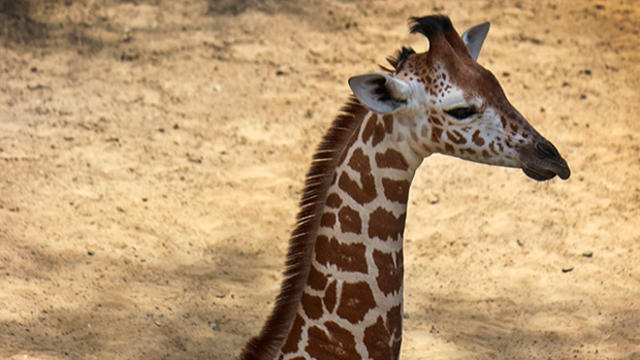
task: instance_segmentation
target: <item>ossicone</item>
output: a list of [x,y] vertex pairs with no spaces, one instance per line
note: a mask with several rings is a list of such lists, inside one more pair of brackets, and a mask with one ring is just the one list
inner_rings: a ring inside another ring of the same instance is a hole
[[449,32],[455,32],[451,21],[449,17],[445,15],[429,15],[431,16],[417,17],[410,17],[410,29],[411,33],[421,33],[429,39],[435,36],[443,35]]

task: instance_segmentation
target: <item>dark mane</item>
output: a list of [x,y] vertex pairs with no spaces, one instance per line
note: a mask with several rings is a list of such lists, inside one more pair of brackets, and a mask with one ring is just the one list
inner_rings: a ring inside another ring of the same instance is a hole
[[368,111],[357,99],[351,97],[324,137],[313,158],[313,163],[307,175],[305,186],[300,205],[296,227],[291,235],[284,274],[284,280],[274,308],[259,336],[252,338],[245,347],[240,358],[244,360],[272,360],[285,338],[294,319],[296,308],[299,304],[303,289],[306,283],[316,236],[326,197],[339,158],[344,148]]
[[380,66],[382,69],[390,73],[396,72],[400,70],[402,66],[409,56],[416,53],[412,48],[408,48],[403,46],[400,50],[397,51],[395,55],[391,56],[386,59],[393,68],[394,69],[390,69],[383,66]]
[[444,15],[430,15],[432,16],[418,17],[410,17],[410,33],[418,33],[422,34],[431,40],[431,37],[439,35],[449,33],[447,32],[455,31],[452,24],[450,18]]

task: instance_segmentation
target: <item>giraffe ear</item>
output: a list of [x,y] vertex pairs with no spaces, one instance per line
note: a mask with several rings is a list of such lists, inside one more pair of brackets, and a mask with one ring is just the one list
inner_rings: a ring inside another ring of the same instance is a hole
[[367,74],[351,77],[348,82],[355,96],[364,106],[373,111],[382,114],[390,113],[406,105],[408,99],[411,93],[410,85],[403,80],[397,79],[386,73],[369,73]]
[[473,26],[463,33],[461,37],[469,52],[474,60],[477,60],[479,54],[484,41],[488,33],[490,26],[490,22],[486,22]]

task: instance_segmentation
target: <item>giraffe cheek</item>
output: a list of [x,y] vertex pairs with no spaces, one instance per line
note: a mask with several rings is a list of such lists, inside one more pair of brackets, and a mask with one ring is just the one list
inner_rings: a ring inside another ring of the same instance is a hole
[[453,154],[455,152],[455,148],[450,144],[449,143],[445,143],[445,152],[449,154]]
[[441,138],[443,131],[443,129],[439,127],[435,126],[433,128],[432,126],[431,140],[433,143],[438,144],[441,142]]
[[428,118],[429,123],[436,126],[443,126],[443,118],[437,115],[430,115]]
[[474,144],[480,147],[484,145],[485,143],[485,141],[483,137],[481,136],[480,131],[481,130],[476,130],[473,134],[472,136],[472,140]]
[[457,130],[450,130],[452,131],[447,131],[447,136],[450,141],[457,145],[461,145],[466,144],[467,141],[463,134],[462,134]]

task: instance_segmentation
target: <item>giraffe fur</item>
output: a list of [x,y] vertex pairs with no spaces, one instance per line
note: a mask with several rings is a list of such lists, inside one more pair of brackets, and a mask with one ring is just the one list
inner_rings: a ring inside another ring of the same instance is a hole
[[389,61],[393,68],[381,73],[370,73],[351,78],[349,83],[355,95],[329,130],[318,150],[308,176],[296,228],[291,239],[284,282],[275,308],[260,334],[248,343],[240,357],[244,360],[369,359],[394,360],[399,358],[402,338],[403,280],[403,236],[410,187],[417,168],[430,154],[439,153],[491,165],[520,168],[531,178],[542,182],[557,176],[566,180],[570,175],[569,167],[553,145],[538,133],[509,102],[495,77],[475,61],[488,30],[488,23],[480,24],[459,36],[448,17],[437,15],[411,19],[411,32],[426,35],[430,44],[428,52],[419,53],[405,47]]

